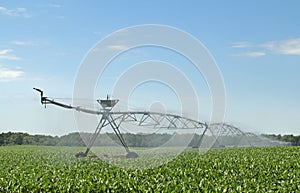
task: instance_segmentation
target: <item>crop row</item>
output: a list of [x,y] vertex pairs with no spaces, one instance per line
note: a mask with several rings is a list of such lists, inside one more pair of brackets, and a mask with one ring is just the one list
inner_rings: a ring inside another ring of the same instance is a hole
[[205,155],[201,155],[196,151],[190,151],[183,153],[173,160],[161,166],[150,169],[146,169],[126,170],[104,162],[100,159],[82,158],[78,159],[73,156],[80,148],[62,147],[7,146],[1,146],[0,151],[1,156],[0,159],[1,168],[0,173],[0,192],[134,192],[206,192],[297,192],[300,188],[300,148],[296,147],[279,147],[216,149],[208,151]]

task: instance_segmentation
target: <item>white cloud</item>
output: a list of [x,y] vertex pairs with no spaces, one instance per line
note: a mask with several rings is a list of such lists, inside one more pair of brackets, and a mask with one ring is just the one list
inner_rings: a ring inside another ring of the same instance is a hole
[[291,55],[300,55],[300,38],[294,38],[296,39],[291,39],[279,41],[274,41],[265,43],[261,45],[263,47],[271,51],[276,54]]
[[20,58],[10,53],[14,51],[11,49],[3,49],[5,50],[0,50],[0,59],[13,60],[19,60]]
[[97,35],[101,35],[104,34],[100,31],[96,31],[94,32],[93,33],[93,34]]
[[267,55],[265,54],[267,53],[256,51],[252,52],[247,52],[240,55],[251,57],[259,57]]
[[13,51],[12,49],[3,49],[5,50],[0,50],[0,55],[4,55],[9,53]]
[[272,54],[285,55],[300,55],[300,38],[293,38],[295,39],[290,39],[278,41],[271,41],[259,44],[252,44],[248,42],[240,42],[232,43],[231,47],[234,48],[244,48],[251,47],[251,49],[264,49],[264,51],[253,51],[247,52],[243,54],[238,54],[238,56],[242,56],[257,57],[263,56],[267,54]]
[[251,47],[252,44],[249,42],[243,41],[245,42],[235,42],[231,44],[231,47],[234,48],[242,48]]
[[98,47],[94,48],[90,51],[95,52],[100,52],[102,50]]
[[12,9],[8,9],[4,7],[0,6],[0,13],[1,13],[8,16],[16,16],[29,17],[28,13],[27,12],[26,8],[20,8]]
[[8,81],[12,81],[17,80],[25,73],[21,70],[19,69],[13,70],[15,69],[11,69],[5,68],[0,66],[0,82]]
[[13,41],[10,43],[16,45],[21,46],[31,46],[35,44],[31,41],[19,41],[15,40],[17,41]]
[[110,49],[113,50],[123,50],[129,48],[125,45],[111,45],[107,47]]
[[62,19],[60,20],[67,18],[65,16],[62,15],[60,16],[55,17],[58,19]]
[[56,8],[60,8],[63,7],[59,4],[50,4],[49,7]]

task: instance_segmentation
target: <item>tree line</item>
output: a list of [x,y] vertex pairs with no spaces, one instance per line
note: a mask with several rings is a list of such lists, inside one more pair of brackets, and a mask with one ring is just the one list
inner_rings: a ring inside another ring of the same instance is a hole
[[[76,132],[65,135],[60,137],[56,136],[44,135],[31,135],[27,133],[19,132],[9,132],[5,133],[0,133],[0,146],[9,145],[31,145],[54,146],[86,146],[85,142],[88,142],[91,138],[93,134],[91,133],[82,133]],[[174,135],[168,134],[136,134],[124,133],[123,136],[128,146],[135,147],[156,147],[162,145],[170,139]],[[117,136],[113,133],[107,133],[105,134],[100,134],[97,138],[94,143],[95,146],[116,145],[116,144],[121,145],[121,144]],[[178,145],[178,141],[183,141],[187,138],[191,138],[191,134],[185,134],[181,135],[177,135],[178,139],[172,140],[177,143],[173,145]],[[200,138],[200,135],[195,135],[192,139],[190,146],[196,146]]]
[[[0,146],[9,145],[31,145],[54,146],[86,146],[85,143],[89,141],[93,134],[91,133],[82,133],[76,132],[61,136],[39,135],[31,135],[27,133],[19,132],[9,132],[5,133],[0,133]],[[173,137],[174,144],[170,143],[169,146],[178,145],[185,145],[179,142],[184,141],[191,139],[189,145],[193,147],[198,146],[201,136],[196,134],[197,135],[192,136],[192,134],[182,134],[175,136],[178,137],[174,139],[174,135],[170,134],[161,134],[157,133],[153,134],[136,134],[125,133],[123,136],[128,146],[133,147],[156,147],[162,145],[168,141]],[[117,144],[121,145],[119,140],[115,134],[111,133],[104,134],[100,134],[93,145],[98,146],[113,145]],[[300,146],[300,136],[288,135],[278,135],[271,134],[262,136],[280,141],[289,142],[294,146]]]

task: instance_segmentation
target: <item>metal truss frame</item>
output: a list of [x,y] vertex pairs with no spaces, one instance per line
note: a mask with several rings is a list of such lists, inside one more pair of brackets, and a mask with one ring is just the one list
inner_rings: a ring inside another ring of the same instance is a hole
[[[90,150],[94,144],[103,127],[108,126],[108,125],[112,128],[122,145],[125,149],[127,153],[126,157],[128,158],[139,157],[135,152],[131,152],[120,130],[120,126],[125,122],[135,122],[139,126],[152,126],[152,128],[159,129],[175,130],[180,129],[204,129],[202,136],[199,143],[200,145],[203,136],[209,128],[205,122],[201,122],[188,118],[176,115],[165,113],[154,112],[146,111],[130,111],[118,112],[112,111],[113,106],[106,105],[108,100],[100,100],[105,102],[106,107],[100,110],[100,111],[88,109],[80,107],[76,107],[59,102],[58,102],[53,99],[44,96],[42,90],[34,88],[36,91],[40,92],[41,98],[41,103],[46,106],[48,104],[52,104],[63,108],[76,110],[77,111],[91,114],[100,115],[101,118],[88,144],[85,152],[80,152],[76,154],[76,157],[86,157]],[[115,99],[113,102],[115,103]]]

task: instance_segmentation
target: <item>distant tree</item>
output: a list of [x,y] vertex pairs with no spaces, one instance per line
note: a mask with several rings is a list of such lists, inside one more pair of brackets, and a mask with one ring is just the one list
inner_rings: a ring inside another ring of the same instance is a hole
[[14,144],[21,145],[23,144],[23,137],[21,133],[18,133],[14,141]]
[[71,133],[67,135],[60,137],[59,142],[58,141],[57,145],[64,146],[84,146],[84,143],[79,133],[77,132],[75,133]]
[[1,133],[0,138],[0,146],[4,145],[4,138]]

